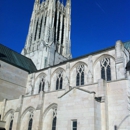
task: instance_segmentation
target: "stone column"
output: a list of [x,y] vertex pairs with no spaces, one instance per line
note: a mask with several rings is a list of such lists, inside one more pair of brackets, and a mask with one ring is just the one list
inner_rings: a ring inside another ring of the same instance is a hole
[[3,104],[1,116],[1,119],[4,120],[4,117],[6,105],[7,99],[4,99]]
[[125,69],[124,65],[125,67],[124,63],[123,52],[123,44],[120,40],[116,42],[115,50],[116,52],[116,71],[117,79],[121,79],[125,78]]
[[19,99],[19,105],[18,103],[16,111],[15,114],[14,118],[16,116],[15,122],[16,122],[15,130],[20,130],[20,125],[21,117],[21,113],[23,104],[23,100],[24,96],[22,94]]
[[89,84],[93,83],[93,65],[92,56],[89,56],[88,59],[88,72],[87,79]]
[[108,130],[107,127],[107,123],[108,121],[107,116],[108,118],[107,109],[107,100],[105,100],[107,95],[106,94],[106,85],[105,80],[101,79],[99,80],[98,81],[98,87],[97,91],[98,89],[96,96],[101,98],[101,105],[100,103],[101,107],[101,130]]

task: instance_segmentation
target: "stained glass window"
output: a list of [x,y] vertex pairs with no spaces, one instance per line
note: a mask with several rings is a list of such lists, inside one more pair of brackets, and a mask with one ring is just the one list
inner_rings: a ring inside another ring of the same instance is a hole
[[57,74],[56,86],[56,90],[62,89],[63,85],[63,81],[62,72],[59,74]]
[[76,86],[84,85],[84,65],[81,65],[77,67],[77,71],[76,80]]
[[111,71],[110,62],[110,58],[103,58],[101,61],[101,78],[107,81],[110,81],[111,79]]

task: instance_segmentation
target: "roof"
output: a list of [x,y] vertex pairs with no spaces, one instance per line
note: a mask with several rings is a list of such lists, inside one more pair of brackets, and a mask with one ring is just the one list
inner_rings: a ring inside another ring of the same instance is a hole
[[90,94],[97,94],[93,91],[90,91],[82,89],[78,87],[72,87],[70,86],[71,89],[70,89],[62,95],[59,97],[57,98],[61,98],[74,89],[76,89]]
[[130,41],[126,42],[123,43],[125,48],[129,51],[130,51]]
[[87,56],[98,54],[108,50],[111,50],[115,48],[115,46],[113,46],[100,50],[93,52],[87,54],[76,58],[68,59],[70,60],[66,60],[62,62],[61,62],[58,64],[51,66],[49,66],[49,67],[38,70],[36,71],[38,72],[46,70],[50,68],[59,66],[60,65],[66,64],[67,62],[71,62],[82,59],[82,58],[89,57]]
[[1,44],[0,45],[0,60],[1,60],[17,67],[26,71],[30,73],[36,72],[37,70],[34,64],[31,59],[28,58],[12,50]]
[[126,66],[126,71],[130,71],[130,61],[129,61]]

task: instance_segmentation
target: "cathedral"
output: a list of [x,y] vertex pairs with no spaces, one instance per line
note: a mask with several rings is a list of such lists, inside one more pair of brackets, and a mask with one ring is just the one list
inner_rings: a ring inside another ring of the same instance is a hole
[[111,47],[73,59],[71,52],[71,0],[67,0],[65,5],[59,0],[44,0],[46,1],[35,0],[25,45],[20,54],[12,50],[1,44],[0,45],[0,129],[13,130],[130,130],[130,41],[126,42],[119,40]]

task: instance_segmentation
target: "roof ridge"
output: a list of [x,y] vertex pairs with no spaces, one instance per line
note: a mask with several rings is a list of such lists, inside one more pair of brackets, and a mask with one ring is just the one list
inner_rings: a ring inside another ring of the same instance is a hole
[[16,53],[32,61],[31,59],[23,55],[12,49],[6,46],[1,43],[0,44],[1,45],[3,46]]

